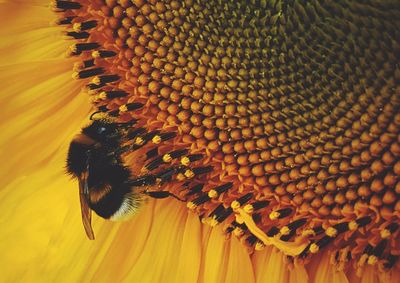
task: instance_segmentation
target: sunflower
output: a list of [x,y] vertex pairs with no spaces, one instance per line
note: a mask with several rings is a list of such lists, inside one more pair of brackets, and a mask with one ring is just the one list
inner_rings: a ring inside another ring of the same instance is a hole
[[[2,232],[0,265],[6,268],[2,279],[7,282],[99,281],[104,282],[369,282],[394,282],[399,276],[399,231],[400,145],[399,32],[400,7],[397,1],[121,1],[37,1],[0,2],[1,28],[0,76],[3,82],[2,104],[5,117],[2,121],[1,155],[8,163],[1,173],[2,190],[0,194]],[[119,123],[130,123],[122,155],[133,176],[151,176],[162,181],[156,188],[182,199],[148,200],[131,220],[120,223],[94,218],[95,241],[88,241],[79,221],[80,210],[74,183],[64,172],[68,145],[93,112]]]

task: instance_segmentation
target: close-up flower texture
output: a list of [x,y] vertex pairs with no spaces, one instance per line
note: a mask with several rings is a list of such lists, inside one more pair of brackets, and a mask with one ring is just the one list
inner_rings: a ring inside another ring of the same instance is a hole
[[2,109],[0,151],[2,161],[0,201],[1,215],[0,250],[1,282],[244,282],[248,283],[275,282],[400,282],[400,0],[89,0],[52,1],[46,0],[2,0],[0,4],[0,68]]

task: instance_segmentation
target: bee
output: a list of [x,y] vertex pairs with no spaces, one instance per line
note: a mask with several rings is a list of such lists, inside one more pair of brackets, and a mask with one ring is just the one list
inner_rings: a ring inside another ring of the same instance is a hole
[[125,145],[126,141],[125,137],[131,133],[133,123],[118,123],[103,119],[95,119],[91,118],[92,122],[87,126],[71,141],[68,152],[66,166],[67,172],[79,181],[79,194],[83,226],[89,239],[94,240],[94,233],[91,224],[92,210],[102,218],[113,220],[123,220],[134,214],[140,206],[145,196],[156,198],[163,198],[171,196],[183,201],[178,197],[167,191],[148,191],[150,187],[170,179],[172,175],[178,172],[180,168],[169,168],[156,174],[146,175],[138,177],[132,176],[131,170],[125,165],[121,156],[125,152],[131,148]]

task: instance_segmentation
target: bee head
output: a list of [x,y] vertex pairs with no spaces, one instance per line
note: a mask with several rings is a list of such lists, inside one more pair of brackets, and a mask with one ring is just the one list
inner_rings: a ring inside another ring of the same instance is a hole
[[94,120],[91,124],[83,128],[80,134],[76,135],[70,144],[67,160],[67,171],[76,177],[80,176],[86,169],[90,153],[95,149],[101,147],[116,148],[121,137],[120,131],[116,124],[107,122],[103,120]]
[[82,135],[84,135],[96,142],[104,145],[116,143],[120,137],[120,131],[116,124],[114,123],[110,123],[103,120],[93,120],[93,122],[88,126],[82,129]]

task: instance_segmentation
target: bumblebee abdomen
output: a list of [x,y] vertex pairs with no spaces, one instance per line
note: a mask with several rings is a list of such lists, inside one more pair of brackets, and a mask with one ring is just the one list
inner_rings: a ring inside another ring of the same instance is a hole
[[100,216],[107,219],[115,220],[119,220],[127,217],[127,216],[132,214],[136,211],[140,204],[140,198],[132,189],[129,185],[123,183],[109,187],[106,187],[110,190],[99,199],[95,202],[89,204],[90,207]]
[[128,180],[130,176],[130,172],[128,168],[119,163],[113,164],[100,161],[90,163],[88,183],[89,187],[96,187],[100,184],[105,184],[105,183],[109,184],[113,186],[118,186]]

